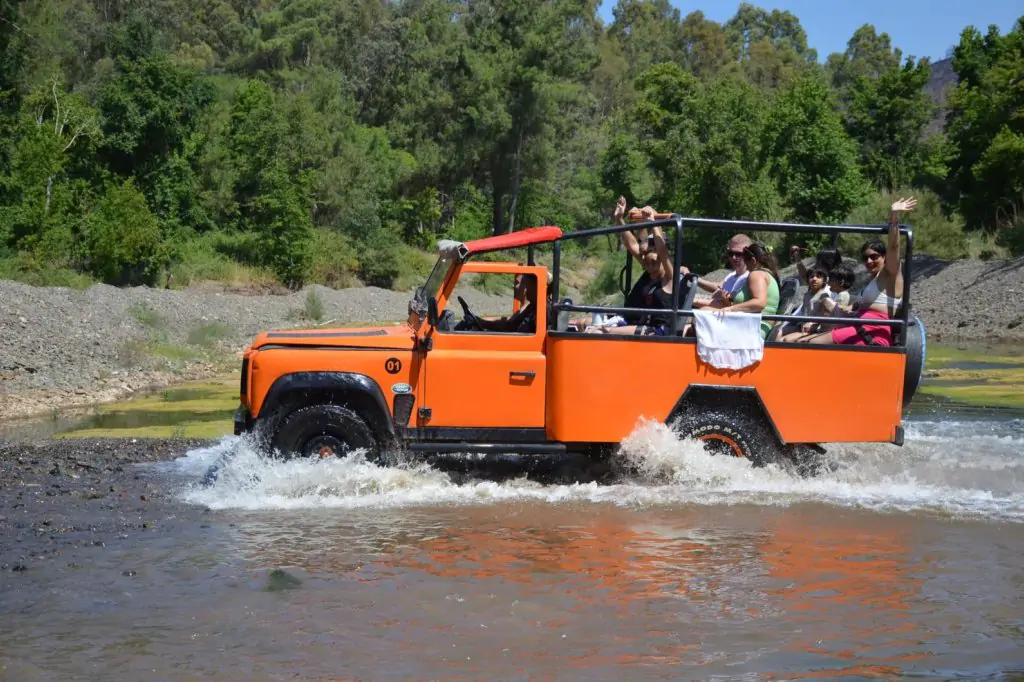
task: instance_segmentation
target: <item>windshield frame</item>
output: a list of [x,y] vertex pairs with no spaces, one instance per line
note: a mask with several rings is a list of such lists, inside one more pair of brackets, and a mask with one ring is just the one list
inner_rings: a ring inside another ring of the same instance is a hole
[[423,286],[417,287],[410,303],[410,315],[415,314],[418,318],[413,326],[418,326],[427,316],[429,299],[438,295],[454,261],[454,257],[444,254],[440,255]]

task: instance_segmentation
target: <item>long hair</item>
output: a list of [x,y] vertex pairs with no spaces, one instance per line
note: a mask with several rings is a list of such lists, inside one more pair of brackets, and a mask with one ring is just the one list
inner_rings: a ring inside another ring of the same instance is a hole
[[769,270],[778,284],[780,280],[777,269],[777,264],[775,258],[765,246],[759,243],[755,242],[744,248],[744,257],[753,259],[757,263],[758,267]]

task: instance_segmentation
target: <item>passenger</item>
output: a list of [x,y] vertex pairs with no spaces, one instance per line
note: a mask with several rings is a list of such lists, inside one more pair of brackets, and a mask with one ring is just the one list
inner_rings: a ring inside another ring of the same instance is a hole
[[[731,297],[732,304],[721,309],[727,312],[738,312],[759,313],[770,315],[777,313],[780,293],[777,266],[774,258],[764,245],[755,242],[746,247],[742,251],[748,275],[742,289]],[[773,326],[772,322],[762,320],[761,329],[763,339],[767,336]]]
[[712,293],[711,302],[699,301],[694,301],[693,308],[699,308],[705,307],[720,308],[730,305],[733,296],[743,288],[747,280],[748,274],[746,260],[744,256],[744,249],[751,245],[752,241],[747,235],[737,234],[731,238],[727,245],[724,255],[728,266],[733,271],[721,282],[698,278],[696,285],[705,291]]
[[841,264],[834,268],[829,274],[829,283],[830,295],[828,300],[823,300],[822,305],[827,315],[842,317],[851,310],[849,290],[855,282],[855,273],[849,265]]
[[[854,304],[853,315],[861,319],[872,319],[885,320],[894,319],[902,301],[904,283],[900,266],[899,212],[914,210],[917,200],[912,198],[900,199],[892,204],[886,244],[878,240],[871,240],[865,243],[861,250],[861,256],[867,270],[872,277]],[[890,326],[876,325],[857,326],[843,326],[796,340],[800,342],[818,344],[864,345],[892,346],[892,330]]]
[[[661,229],[656,225],[643,248],[632,231],[624,231],[620,233],[624,245],[629,253],[641,263],[644,271],[626,298],[626,307],[654,310],[668,310],[672,309],[673,277],[673,266],[671,257]],[[670,316],[662,314],[641,315],[634,314],[623,317],[615,326],[590,327],[587,332],[623,335],[663,335],[670,324]],[[652,207],[646,206],[641,209],[633,209],[629,212],[638,219],[653,220],[660,216]],[[620,197],[613,217],[617,225],[624,224],[626,201],[624,197]]]
[[[805,267],[801,262],[798,268],[803,270],[805,279],[808,289],[803,298],[801,305],[793,312],[793,316],[824,316],[828,314],[823,307],[823,299],[828,299],[831,292],[828,282],[829,272],[825,266],[816,262],[809,268]],[[808,322],[804,323],[794,322],[785,323],[780,333],[781,337],[795,333],[811,333],[816,323]]]

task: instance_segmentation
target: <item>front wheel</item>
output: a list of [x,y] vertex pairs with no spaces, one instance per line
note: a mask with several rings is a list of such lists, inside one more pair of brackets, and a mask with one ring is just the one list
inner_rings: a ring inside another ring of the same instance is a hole
[[379,456],[379,448],[373,433],[365,421],[354,412],[342,406],[330,404],[323,404],[298,409],[286,416],[280,423],[272,439],[272,449],[278,451],[283,459],[338,456],[342,458],[357,450],[364,450],[366,458],[375,462]]
[[673,428],[680,437],[698,440],[703,444],[705,451],[712,455],[723,455],[747,459],[756,467],[778,462],[781,456],[780,447],[774,435],[764,424],[762,420],[746,415],[731,415],[710,411],[704,411],[697,414],[684,416]]

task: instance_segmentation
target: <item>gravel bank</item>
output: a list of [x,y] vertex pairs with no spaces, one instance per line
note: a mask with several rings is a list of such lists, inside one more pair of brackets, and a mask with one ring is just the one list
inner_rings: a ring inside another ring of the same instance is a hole
[[[234,357],[254,335],[265,330],[304,326],[297,313],[304,308],[308,289],[286,295],[242,295],[199,288],[177,291],[139,287],[126,290],[99,284],[83,291],[36,287],[0,280],[0,419],[43,413],[57,407],[70,407],[120,399],[144,388],[197,379],[232,370]],[[916,279],[912,295],[913,309],[926,325],[930,339],[944,342],[1017,343],[1024,341],[1024,258],[1011,261],[942,261],[928,257],[915,258]],[[405,319],[409,294],[370,287],[342,290],[313,286],[324,305],[324,318],[336,324],[381,323]],[[464,295],[476,311],[489,314],[504,312],[509,300],[469,289]]]
[[[405,319],[410,294],[372,287],[338,290],[315,286],[287,295],[247,295],[194,288],[180,291],[140,287],[123,289],[100,284],[83,291],[32,286],[0,279],[0,419],[39,414],[57,407],[72,407],[120,399],[142,389],[206,377],[233,368],[233,357],[260,331],[311,326],[299,316],[312,289],[324,304],[324,321],[336,325],[387,323]],[[470,289],[462,293],[474,310],[488,314],[505,312],[510,298],[492,296]]]

